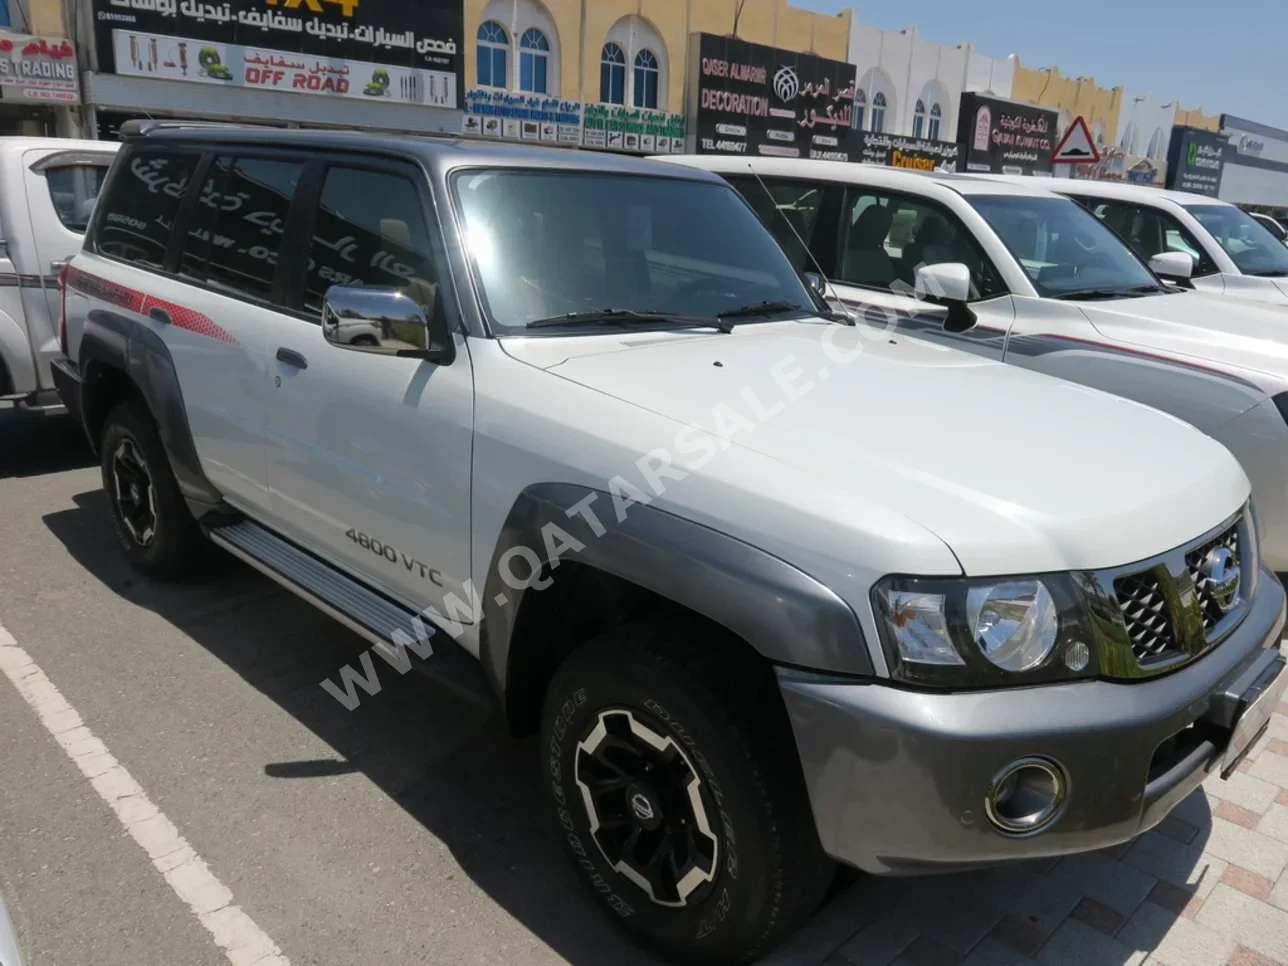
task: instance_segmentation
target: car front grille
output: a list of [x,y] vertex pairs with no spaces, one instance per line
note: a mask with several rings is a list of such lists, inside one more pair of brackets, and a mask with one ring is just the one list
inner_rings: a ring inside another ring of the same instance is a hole
[[[1259,561],[1240,559],[1240,552],[1255,554],[1255,542],[1249,536],[1250,514],[1243,512],[1213,531],[1184,546],[1152,560],[1095,575],[1095,587],[1112,587],[1114,599],[1105,617],[1118,629],[1110,634],[1115,642],[1109,649],[1120,656],[1104,663],[1110,676],[1139,677],[1168,671],[1198,657],[1224,639],[1245,614]],[[1239,566],[1240,576],[1237,591],[1223,609],[1212,573],[1230,573]],[[1226,558],[1212,556],[1223,549],[1231,556]]]

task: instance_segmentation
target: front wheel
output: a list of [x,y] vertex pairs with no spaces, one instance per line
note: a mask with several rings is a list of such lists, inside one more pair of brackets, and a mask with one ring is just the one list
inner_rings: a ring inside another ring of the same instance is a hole
[[[753,654],[712,646],[712,634],[698,624],[670,621],[632,625],[609,633],[578,648],[557,672],[543,710],[541,749],[561,838],[584,883],[626,929],[670,958],[694,961],[741,963],[762,955],[797,928],[822,900],[834,872],[818,842],[789,725],[772,677]],[[731,655],[740,668],[704,655]]]

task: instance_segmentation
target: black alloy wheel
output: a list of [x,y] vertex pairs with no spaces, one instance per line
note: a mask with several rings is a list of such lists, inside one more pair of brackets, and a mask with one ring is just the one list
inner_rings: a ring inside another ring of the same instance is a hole
[[146,549],[156,540],[157,526],[155,490],[147,462],[135,440],[126,436],[120,439],[111,457],[111,474],[114,485],[112,494],[122,524],[137,546]]

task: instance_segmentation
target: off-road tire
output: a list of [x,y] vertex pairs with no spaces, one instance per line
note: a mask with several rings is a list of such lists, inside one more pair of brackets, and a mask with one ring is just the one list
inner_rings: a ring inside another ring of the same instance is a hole
[[[173,580],[188,576],[210,560],[210,547],[181,495],[164,447],[150,413],[140,401],[128,400],[117,404],[109,413],[104,423],[100,443],[102,482],[118,543],[133,568],[156,580]],[[154,536],[146,546],[140,545],[125,518],[118,495],[114,461],[123,443],[134,447],[144,460],[152,491]]]
[[[674,960],[708,963],[744,963],[766,953],[799,927],[818,906],[833,880],[835,869],[819,844],[787,715],[771,671],[756,658],[699,623],[680,619],[642,622],[615,629],[578,647],[557,671],[544,702],[540,743],[541,771],[554,812],[558,834],[582,881],[615,921],[638,940]],[[577,767],[587,768],[585,746],[605,713],[617,714],[624,708],[648,729],[675,742],[693,762],[710,806],[709,825],[720,833],[713,880],[691,893],[689,903],[680,908],[658,905],[642,887],[619,872],[591,831],[590,811],[577,778]]]

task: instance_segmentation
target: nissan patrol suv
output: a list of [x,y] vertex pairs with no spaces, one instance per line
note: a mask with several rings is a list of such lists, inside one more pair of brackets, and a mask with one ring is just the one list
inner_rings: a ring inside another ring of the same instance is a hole
[[740,963],[767,951],[804,920],[828,890],[836,860],[879,875],[941,871],[1113,846],[1157,824],[1210,773],[1234,769],[1283,693],[1284,590],[1260,562],[1248,479],[1223,447],[1182,422],[1136,403],[833,314],[734,190],[711,173],[638,159],[440,139],[144,124],[129,125],[82,251],[65,274],[59,390],[95,445],[121,551],[138,570],[161,579],[194,570],[211,542],[238,556],[363,635],[375,649],[324,686],[348,707],[378,699],[375,676],[418,663],[460,689],[484,689],[516,734],[535,731],[553,826],[584,884],[628,931],[674,959]]

